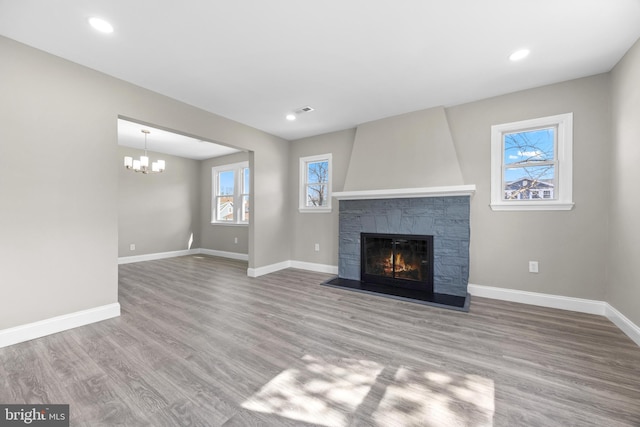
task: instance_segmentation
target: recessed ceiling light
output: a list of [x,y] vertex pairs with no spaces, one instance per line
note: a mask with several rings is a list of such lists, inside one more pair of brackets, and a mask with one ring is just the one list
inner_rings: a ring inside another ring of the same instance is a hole
[[529,49],[523,49],[513,52],[508,58],[512,61],[518,61],[523,59],[529,55],[530,51]]
[[96,17],[91,17],[89,20],[90,25],[95,29],[98,31],[105,33],[111,33],[114,31],[113,27],[110,23],[103,19]]
[[286,117],[287,120],[292,121],[296,120],[296,118],[295,114],[288,114]]

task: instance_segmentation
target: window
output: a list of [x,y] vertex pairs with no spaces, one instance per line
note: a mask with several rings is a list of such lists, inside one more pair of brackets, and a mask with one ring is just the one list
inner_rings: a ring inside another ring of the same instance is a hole
[[300,197],[299,208],[300,212],[331,212],[331,162],[332,158],[331,154],[324,154],[324,155],[304,157],[300,158]]
[[492,158],[491,181],[491,209],[496,210],[569,210],[573,208],[572,193],[572,113],[492,126],[491,133],[491,154]]
[[250,215],[249,203],[250,181],[250,170],[248,166],[248,162],[232,164],[212,168],[212,223],[231,224],[248,224]]

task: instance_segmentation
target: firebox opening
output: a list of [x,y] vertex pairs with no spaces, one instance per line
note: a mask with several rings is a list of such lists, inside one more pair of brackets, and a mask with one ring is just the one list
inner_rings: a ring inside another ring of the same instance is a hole
[[366,233],[361,233],[361,282],[389,285],[404,288],[422,290],[433,294],[433,236],[427,235],[409,235]]

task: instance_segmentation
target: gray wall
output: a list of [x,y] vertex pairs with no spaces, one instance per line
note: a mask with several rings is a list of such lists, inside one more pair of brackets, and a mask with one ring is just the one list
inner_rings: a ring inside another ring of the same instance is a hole
[[370,122],[358,126],[355,137],[349,166],[344,187],[344,191],[447,186],[462,185],[463,181],[444,107],[436,107]]
[[0,36],[0,119],[0,186],[2,193],[0,200],[0,257],[2,264],[0,311],[0,329],[117,302],[118,212],[118,174],[122,164],[117,147],[117,119],[119,115],[182,133],[254,151],[254,217],[249,229],[250,267],[258,267],[288,260],[290,236],[287,222],[288,160],[289,143],[279,138],[97,72]]
[[[200,196],[201,204],[200,211],[201,248],[243,254],[248,254],[249,240],[249,225],[224,225],[211,223],[212,213],[212,167],[248,161],[251,153],[244,152],[234,154],[201,161],[200,178],[201,189]],[[238,243],[235,243],[235,238],[238,238]]]
[[[122,257],[190,249],[200,247],[200,161],[156,153],[149,151],[151,160],[164,159],[168,165],[164,173],[147,175],[132,172],[121,166],[118,176],[118,256]],[[118,146],[118,157],[130,156],[137,158],[142,154],[142,150]],[[137,248],[132,252],[128,246],[133,243]],[[193,235],[193,243],[188,244]]]
[[[332,200],[332,213],[300,213],[298,209],[299,205],[299,161],[300,157],[332,153],[332,175],[333,181],[332,192],[343,191],[348,166],[355,134],[355,128],[343,131],[335,132],[302,139],[292,142],[289,167],[291,171],[289,194],[289,209],[292,213],[291,222],[291,254],[293,260],[334,266],[338,266],[338,204],[336,200]],[[320,251],[314,251],[315,242],[320,245]]]
[[[605,294],[606,254],[608,245],[607,208],[609,172],[607,166],[610,153],[609,88],[609,75],[605,74],[506,95],[446,109],[465,184],[476,184],[477,191],[471,202],[470,283],[491,286],[598,300],[604,300]],[[575,207],[570,211],[491,211],[490,206],[490,125],[558,114],[574,112],[573,158],[574,162],[573,192]],[[528,273],[528,260],[539,261],[539,274]]]
[[640,42],[639,40],[612,71],[612,144],[608,147],[612,150],[610,200],[610,229],[611,234],[609,252],[609,272],[607,294],[607,301],[637,325],[640,325],[640,272],[636,264],[640,258],[640,204],[638,185],[640,178],[639,167],[640,151]]
[[117,302],[117,187],[116,112],[112,107],[114,94],[109,92],[111,79],[52,56],[34,50],[0,37],[0,164],[0,276],[0,329]]

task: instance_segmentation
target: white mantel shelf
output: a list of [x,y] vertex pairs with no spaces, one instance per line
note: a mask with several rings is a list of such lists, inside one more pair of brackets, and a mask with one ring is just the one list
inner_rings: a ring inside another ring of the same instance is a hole
[[335,192],[331,195],[338,200],[354,200],[377,199],[409,198],[432,197],[469,196],[473,196],[476,190],[475,185],[461,185],[457,186],[449,186],[431,187],[411,188],[391,189],[371,190],[351,191]]

